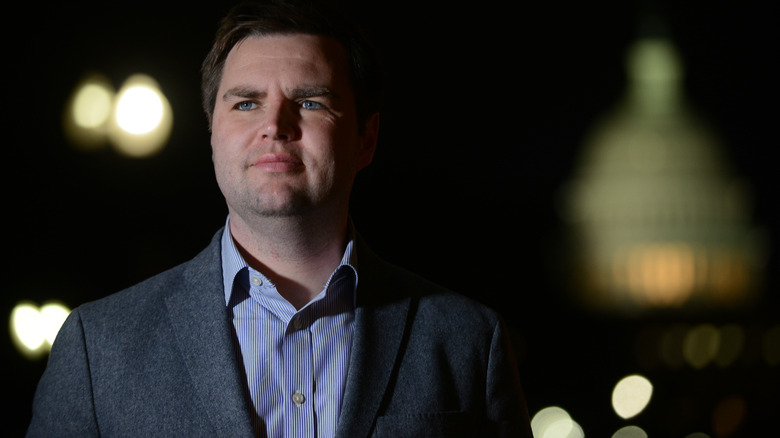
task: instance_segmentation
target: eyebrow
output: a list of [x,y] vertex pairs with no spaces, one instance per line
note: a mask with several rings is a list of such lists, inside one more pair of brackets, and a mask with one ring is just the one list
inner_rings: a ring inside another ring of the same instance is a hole
[[[328,97],[337,99],[337,95],[333,91],[326,87],[314,86],[305,86],[293,90],[290,96],[294,99],[301,99],[315,97]],[[223,100],[227,100],[234,97],[252,99],[261,99],[267,96],[267,92],[259,90],[255,88],[242,86],[238,86],[230,89],[225,92],[223,96]]]
[[235,87],[226,91],[223,96],[223,100],[227,100],[234,97],[256,99],[263,98],[267,93],[258,90],[253,88],[247,87]]
[[304,87],[293,90],[293,97],[296,98],[323,97],[337,98],[335,93],[327,87],[312,86],[310,87]]

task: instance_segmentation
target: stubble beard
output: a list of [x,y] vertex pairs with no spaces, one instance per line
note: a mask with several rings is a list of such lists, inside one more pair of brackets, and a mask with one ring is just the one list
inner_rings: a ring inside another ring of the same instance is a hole
[[244,194],[238,204],[245,206],[242,208],[250,217],[254,217],[259,219],[266,218],[276,218],[278,219],[305,216],[313,210],[313,203],[309,196],[299,190],[286,189],[286,193],[248,193]]
[[[343,202],[338,201],[340,190],[332,191],[338,184],[334,182],[321,187],[317,185],[313,186],[300,179],[288,180],[277,180],[255,181],[251,184],[246,176],[242,174],[243,184],[230,183],[230,177],[224,179],[225,187],[228,191],[222,190],[231,210],[241,217],[247,223],[263,224],[270,225],[269,220],[286,220],[290,222],[320,222],[327,219],[320,214],[324,213],[327,217],[329,211]],[[330,187],[330,191],[324,187]]]

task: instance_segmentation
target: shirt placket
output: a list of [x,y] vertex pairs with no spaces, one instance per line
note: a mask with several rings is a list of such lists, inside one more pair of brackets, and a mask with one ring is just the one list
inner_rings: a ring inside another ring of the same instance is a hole
[[301,436],[315,436],[314,425],[315,421],[314,408],[314,366],[312,354],[312,338],[305,312],[299,312],[291,318],[288,324],[282,347],[283,351],[283,365],[284,417],[284,436],[296,437]]

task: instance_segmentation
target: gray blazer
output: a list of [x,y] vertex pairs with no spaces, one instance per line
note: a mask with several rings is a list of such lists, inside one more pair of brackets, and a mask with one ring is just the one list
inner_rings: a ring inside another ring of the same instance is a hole
[[[221,270],[220,230],[206,249],[190,261],[118,293],[76,308],[61,328],[35,395],[32,420],[27,433],[31,437],[81,436],[254,437],[242,374],[232,340],[232,325],[227,316]],[[353,347],[337,434],[339,438],[376,437],[531,437],[528,416],[505,327],[496,313],[466,298],[454,294],[375,256],[359,238],[357,244],[360,279],[358,288]]]

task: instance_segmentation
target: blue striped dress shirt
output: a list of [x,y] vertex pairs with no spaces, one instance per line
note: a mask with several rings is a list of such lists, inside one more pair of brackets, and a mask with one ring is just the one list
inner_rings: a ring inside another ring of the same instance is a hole
[[319,295],[299,311],[281,296],[272,282],[260,272],[249,267],[238,251],[229,233],[229,217],[222,238],[222,262],[226,304],[232,320],[239,363],[243,364],[249,396],[254,407],[253,425],[260,437],[334,437],[342,402],[352,343],[357,274],[353,242],[350,238],[340,264],[331,276]]

